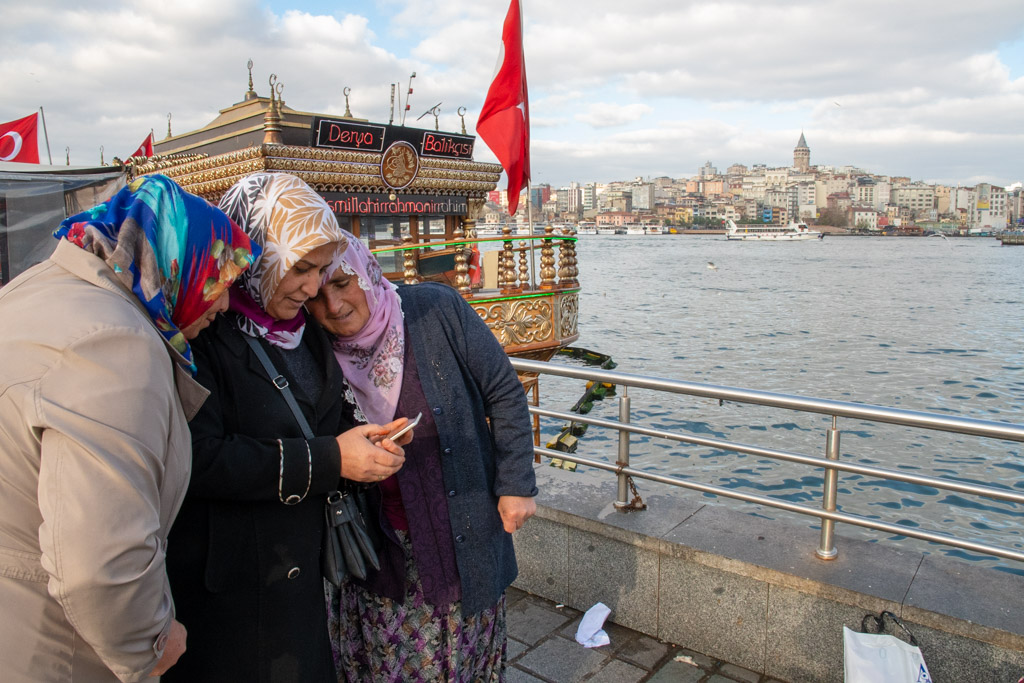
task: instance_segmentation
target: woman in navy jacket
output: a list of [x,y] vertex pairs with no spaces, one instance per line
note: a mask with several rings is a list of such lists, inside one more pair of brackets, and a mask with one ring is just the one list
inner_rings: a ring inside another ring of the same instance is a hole
[[361,583],[351,581],[329,598],[332,643],[341,680],[502,680],[505,660],[504,592],[517,575],[512,535],[535,512],[532,428],[524,390],[499,342],[471,307],[452,289],[432,282],[396,288],[382,277],[379,265],[363,244],[351,236],[349,250],[330,267],[330,278],[307,308],[333,337],[335,356],[342,367],[357,422],[423,415],[411,443],[405,446],[405,465],[379,485],[382,527],[387,537],[380,570]]

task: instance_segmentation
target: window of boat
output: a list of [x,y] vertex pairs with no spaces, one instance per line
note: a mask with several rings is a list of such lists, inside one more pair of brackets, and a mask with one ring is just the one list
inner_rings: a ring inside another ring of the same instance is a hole
[[[402,235],[410,232],[410,223],[408,218],[376,217],[360,217],[360,237],[367,245],[371,249],[397,246],[401,245]],[[377,259],[385,273],[403,270],[404,259],[400,250],[376,254]]]
[[437,242],[444,242],[448,237],[446,226],[446,221],[444,216],[419,216],[417,219],[417,234],[418,242],[422,243]]

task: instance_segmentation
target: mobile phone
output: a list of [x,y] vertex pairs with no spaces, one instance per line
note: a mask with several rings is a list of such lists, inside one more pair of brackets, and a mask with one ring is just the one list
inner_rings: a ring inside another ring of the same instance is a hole
[[388,434],[385,438],[394,440],[399,438],[412,429],[418,424],[422,416],[422,413],[418,413],[416,417],[411,419],[406,425]]

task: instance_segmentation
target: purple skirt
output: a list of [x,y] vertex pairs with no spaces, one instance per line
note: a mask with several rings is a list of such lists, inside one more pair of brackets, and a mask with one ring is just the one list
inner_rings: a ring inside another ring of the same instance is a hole
[[506,652],[506,619],[504,594],[496,605],[477,614],[464,616],[459,601],[443,605],[432,605],[425,600],[408,536],[405,532],[397,531],[406,553],[405,599],[402,604],[370,592],[351,582],[346,582],[339,590],[325,582],[330,637],[339,683],[384,682],[426,682],[445,681],[451,683],[485,681],[500,682],[505,680]]

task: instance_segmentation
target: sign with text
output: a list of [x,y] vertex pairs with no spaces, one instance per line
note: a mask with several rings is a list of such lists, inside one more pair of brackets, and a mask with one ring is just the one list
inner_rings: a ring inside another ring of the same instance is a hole
[[403,141],[412,145],[421,157],[428,157],[471,160],[475,141],[474,136],[389,125],[371,124],[321,117],[313,117],[310,146],[324,148],[380,152],[395,142]]
[[312,139],[311,146],[315,147],[363,151],[382,152],[384,147],[385,126],[367,124],[314,117],[312,125]]
[[466,215],[468,211],[468,200],[466,196],[417,195],[397,194],[393,200],[387,194],[365,193],[321,192],[320,194],[335,213],[343,215],[372,216],[448,215]]

